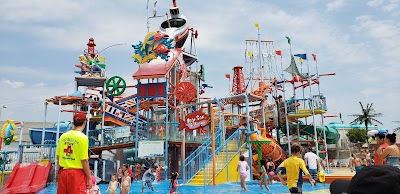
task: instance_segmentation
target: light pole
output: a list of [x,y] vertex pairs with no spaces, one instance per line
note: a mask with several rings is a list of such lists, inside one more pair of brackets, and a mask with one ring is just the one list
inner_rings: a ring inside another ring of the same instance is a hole
[[1,120],[1,113],[3,108],[7,108],[7,106],[3,105],[1,105],[0,108],[0,122]]

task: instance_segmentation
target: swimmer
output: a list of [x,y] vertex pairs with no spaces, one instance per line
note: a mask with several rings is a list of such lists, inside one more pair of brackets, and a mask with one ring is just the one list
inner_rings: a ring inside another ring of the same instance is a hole
[[240,181],[241,187],[243,191],[247,191],[247,188],[245,180],[247,177],[247,172],[249,169],[248,163],[245,160],[245,158],[242,154],[240,157],[240,161],[239,161],[237,166],[237,170],[240,174]]
[[175,172],[174,171],[171,175],[171,187],[170,194],[178,194],[177,190],[178,188],[178,184],[177,179],[179,175],[179,173]]
[[117,194],[116,192],[119,185],[119,182],[117,180],[117,175],[115,174],[113,174],[111,178],[111,182],[110,180],[109,185],[106,191],[106,192],[109,191],[110,193],[111,194]]
[[124,173],[124,177],[122,177],[121,190],[121,194],[129,194],[130,190],[131,182],[131,178],[128,171],[125,171]]

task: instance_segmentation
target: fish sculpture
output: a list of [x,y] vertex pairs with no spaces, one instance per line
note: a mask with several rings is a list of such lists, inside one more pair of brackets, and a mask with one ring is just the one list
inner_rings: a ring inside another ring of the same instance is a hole
[[14,130],[16,127],[14,121],[15,120],[7,120],[5,124],[3,126],[1,132],[1,137],[6,145],[10,145],[13,140],[14,142],[17,138],[16,134],[15,136],[14,134]]
[[139,44],[133,45],[132,44],[133,49],[134,47],[135,53],[132,57],[137,63],[142,64],[147,62],[147,63],[156,58],[159,57],[162,59],[167,61],[169,57],[168,54],[173,47],[172,43],[174,39],[168,39],[169,37],[168,35],[162,32],[158,31],[154,32],[149,32],[145,37],[143,42],[139,41]]
[[86,56],[84,55],[79,55],[78,58],[81,65],[76,65],[76,67],[80,67],[81,68],[81,72],[80,72],[82,76],[84,75],[92,77],[103,77],[105,74],[105,70],[106,66],[104,62],[105,62],[105,58],[101,56],[97,56],[94,58],[91,57],[91,55]]

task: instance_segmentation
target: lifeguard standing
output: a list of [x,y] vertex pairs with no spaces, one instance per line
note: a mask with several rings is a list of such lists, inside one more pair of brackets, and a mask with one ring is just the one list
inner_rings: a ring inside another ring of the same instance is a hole
[[76,113],[73,118],[74,129],[67,132],[62,135],[59,140],[56,153],[58,162],[60,167],[59,170],[59,177],[58,181],[57,194],[86,194],[86,190],[92,188],[91,174],[88,161],[88,137],[82,132],[86,124],[87,120],[86,115],[81,113]]

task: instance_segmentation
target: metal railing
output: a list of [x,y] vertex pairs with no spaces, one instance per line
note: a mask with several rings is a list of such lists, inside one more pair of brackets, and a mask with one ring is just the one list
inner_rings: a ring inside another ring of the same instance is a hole
[[[207,141],[210,137],[210,130],[203,130],[207,132],[203,134],[196,132],[186,132],[183,130],[179,130],[179,123],[173,123],[171,122],[166,125],[165,122],[148,122],[141,127],[138,131],[138,135],[139,140],[164,140],[167,129],[169,133],[168,141],[182,141],[183,133],[185,133],[185,141],[188,142],[195,143]],[[108,128],[92,130],[89,130],[88,134],[89,142],[89,147],[105,146],[135,142],[135,128],[126,129],[125,132],[117,132],[121,127],[110,127]],[[103,143],[100,142],[103,137]]]
[[139,128],[139,139],[144,140],[146,139],[151,140],[158,140],[165,139],[166,137],[166,132],[168,129],[168,134],[169,140],[175,140],[174,135],[175,131],[178,131],[179,127],[179,123],[169,122],[168,125],[164,122],[148,122],[146,123],[145,123],[143,128],[141,131]]
[[18,162],[22,163],[26,163],[39,162],[43,160],[48,160],[53,161],[55,160],[56,150],[57,145],[55,144],[45,144],[41,145],[35,144],[36,145],[28,144],[21,144],[20,146],[19,144],[19,149],[18,154],[19,152]]
[[0,153],[0,157],[1,171],[11,171],[15,165],[18,161],[18,152],[16,151],[1,151]]
[[[241,134],[241,130],[236,130],[230,137],[226,139],[224,143],[218,146],[215,151],[216,163],[216,175],[218,175],[240,151],[241,145],[241,140],[240,136]],[[212,166],[212,162],[208,162],[208,164],[204,165],[203,169],[204,171],[204,177],[203,175],[204,181],[204,185],[209,185],[212,181],[213,176],[212,175],[213,168]],[[208,155],[210,156],[205,160],[210,161],[212,160],[212,155]],[[229,172],[227,169],[227,181],[229,178]]]
[[21,144],[20,146],[19,144],[19,151],[4,151],[0,152],[0,167],[1,171],[12,171],[12,170],[17,163],[20,163],[27,164],[35,162],[39,162],[45,159],[47,159],[54,162],[56,145],[54,144],[46,144],[42,145],[38,144],[32,145],[33,144],[25,145]]
[[327,111],[326,98],[325,96],[321,95],[314,95],[313,97],[314,103],[314,107],[315,109],[319,109]]
[[[210,136],[201,146],[200,146],[186,158],[183,162],[183,168],[181,174],[183,174],[183,182],[186,183],[190,181],[197,173],[201,171],[204,166],[208,163],[211,158],[209,157],[211,154],[211,148],[212,140]],[[222,130],[217,130],[215,134],[215,142],[216,146],[222,144]]]

